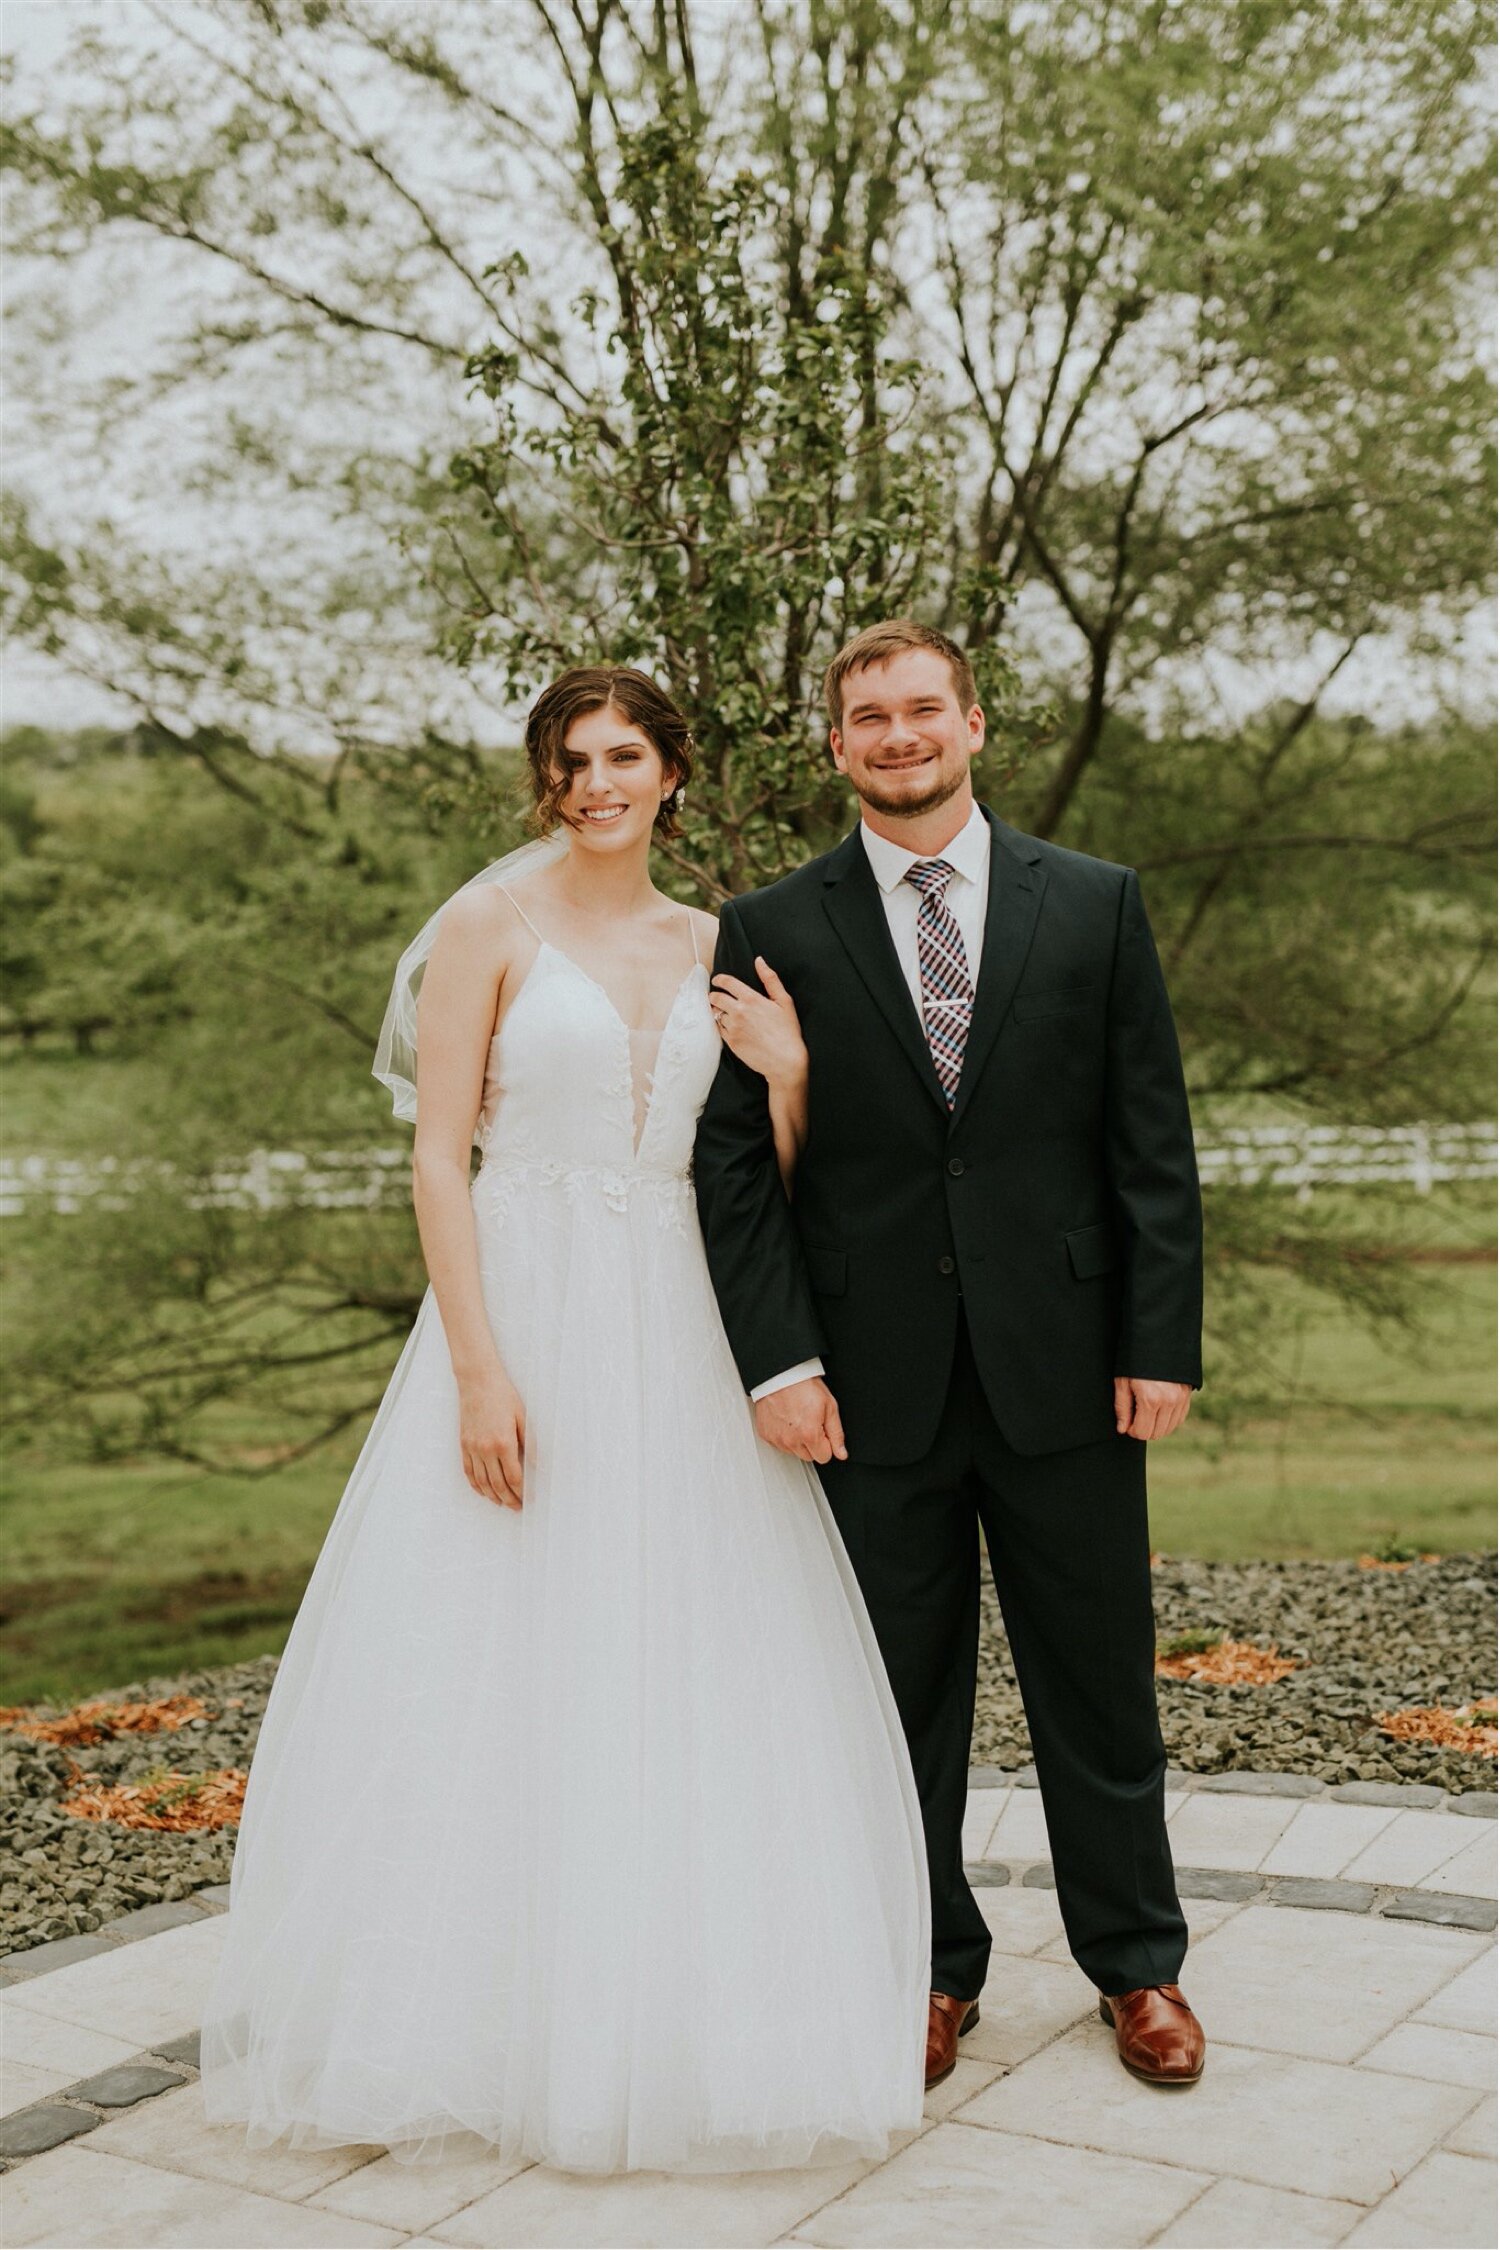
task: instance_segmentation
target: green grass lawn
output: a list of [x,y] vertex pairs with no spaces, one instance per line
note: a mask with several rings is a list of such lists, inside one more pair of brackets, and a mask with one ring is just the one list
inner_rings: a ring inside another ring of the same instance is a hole
[[[1200,1417],[1152,1453],[1153,1541],[1164,1552],[1210,1557],[1355,1555],[1393,1536],[1440,1552],[1494,1545],[1492,1376],[1495,1348],[1494,1268],[1481,1265],[1439,1269],[1439,1302],[1420,1357],[1394,1344],[1381,1345],[1288,1283],[1285,1364],[1299,1373],[1285,1400],[1257,1408],[1227,1436]],[[253,1480],[170,1466],[13,1466],[8,1503],[0,1702],[72,1698],[149,1674],[222,1664],[280,1648],[356,1451],[359,1432],[323,1457]]]
[[1159,1550],[1208,1558],[1358,1554],[1391,1537],[1437,1551],[1488,1549],[1495,1544],[1494,1370],[1496,1349],[1495,1268],[1482,1263],[1435,1270],[1433,1310],[1418,1343],[1379,1340],[1289,1283],[1285,1290],[1288,1317],[1276,1352],[1287,1382],[1284,1402],[1272,1393],[1224,1435],[1201,1415],[1151,1453],[1152,1532]]
[[213,1474],[171,1464],[12,1467],[6,1506],[6,1583],[0,1602],[4,1655],[0,1660],[0,1702],[68,1698],[145,1676],[229,1663],[281,1647],[359,1443],[357,1437],[335,1451],[259,1479]]
[[[1341,1240],[1474,1254],[1491,1261],[1424,1266],[1430,1301],[1419,1341],[1374,1340],[1356,1322],[1288,1277],[1277,1282],[1274,1343],[1254,1372],[1210,1368],[1210,1385],[1182,1433],[1151,1451],[1153,1541],[1160,1551],[1212,1558],[1355,1555],[1391,1538],[1440,1551],[1494,1546],[1493,1379],[1496,1344],[1493,1187],[1476,1183],[1430,1198],[1350,1191],[1318,1202]],[[66,1465],[41,1453],[12,1461],[6,1498],[0,1702],[71,1698],[153,1673],[172,1673],[280,1650],[363,1433],[363,1424],[319,1457],[255,1479],[166,1464]],[[137,1093],[136,1064],[60,1054],[29,1059],[9,1074],[5,1124],[8,1146],[82,1153],[107,1148]],[[1225,1431],[1211,1416],[1234,1373],[1245,1405]],[[246,1454],[286,1433],[247,1427],[231,1432]]]

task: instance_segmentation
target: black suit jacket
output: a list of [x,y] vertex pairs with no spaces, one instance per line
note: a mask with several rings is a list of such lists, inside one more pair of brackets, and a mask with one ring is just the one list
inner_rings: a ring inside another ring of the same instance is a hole
[[1202,1229],[1198,1178],[1178,1041],[1135,871],[1022,835],[984,808],[991,831],[989,893],[980,971],[957,1101],[949,1115],[859,832],[782,881],[724,906],[715,966],[755,984],[754,955],[768,959],[795,997],[810,1056],[809,1134],[789,1203],[775,1161],[765,1081],[725,1050],[696,1135],[695,1181],[708,1259],[726,1330],[747,1390],[809,1356],[822,1355],[853,1459],[888,1465],[917,1460],[934,1439],[952,1366],[960,1293],[984,1390],[1003,1434],[1019,1453],[1035,1455],[1103,1439],[1114,1431],[1114,1375],[1201,1384]]

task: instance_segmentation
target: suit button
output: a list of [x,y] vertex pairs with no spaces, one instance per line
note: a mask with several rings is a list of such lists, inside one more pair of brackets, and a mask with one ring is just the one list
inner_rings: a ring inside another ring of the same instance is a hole
[[950,1175],[956,1178],[963,1175],[966,1166],[961,1158],[954,1157],[948,1160],[947,1169]]
[[950,1255],[943,1255],[938,1262],[938,1270],[943,1276],[951,1275],[956,1269],[955,1259]]

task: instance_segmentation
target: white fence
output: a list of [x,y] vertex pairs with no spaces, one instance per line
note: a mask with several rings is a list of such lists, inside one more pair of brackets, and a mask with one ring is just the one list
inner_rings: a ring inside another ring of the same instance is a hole
[[[182,1195],[191,1208],[229,1208],[266,1211],[292,1206],[331,1209],[376,1208],[409,1199],[411,1150],[409,1146],[334,1151],[254,1150],[242,1159],[197,1179]],[[67,1158],[50,1154],[0,1158],[0,1218],[43,1207],[67,1215],[87,1209],[119,1210],[145,1188],[172,1190],[177,1176],[172,1165],[147,1159]]]
[[[1320,1188],[1377,1185],[1425,1194],[1441,1183],[1497,1177],[1496,1124],[1423,1124],[1392,1128],[1270,1126],[1224,1130],[1199,1136],[1196,1151],[1205,1188],[1269,1184],[1306,1198]],[[267,1211],[291,1206],[327,1209],[369,1209],[401,1204],[409,1197],[410,1146],[384,1146],[342,1151],[255,1150],[184,1191],[189,1206]],[[172,1190],[175,1174],[169,1165],[148,1160],[27,1155],[0,1158],[0,1218],[42,1208],[57,1213],[120,1209],[144,1188]]]
[[1497,1128],[1494,1123],[1445,1125],[1423,1123],[1394,1128],[1273,1126],[1223,1130],[1196,1143],[1200,1172],[1204,1186],[1273,1184],[1307,1195],[1319,1187],[1384,1184],[1425,1194],[1441,1182],[1497,1177]]

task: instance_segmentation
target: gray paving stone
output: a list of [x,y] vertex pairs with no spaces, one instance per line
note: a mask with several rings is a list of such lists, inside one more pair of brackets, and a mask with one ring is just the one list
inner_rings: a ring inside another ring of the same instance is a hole
[[1500,2134],[1497,2130],[1497,2097],[1491,2092],[1449,2134],[1444,2145],[1455,2152],[1483,2158],[1494,2166]]
[[1177,1888],[1181,1897],[1241,1901],[1258,1895],[1262,1887],[1261,1878],[1253,1872],[1247,1872],[1180,1867],[1175,1870]]
[[69,2098],[90,2102],[102,2107],[122,2108],[186,2082],[182,2073],[150,2064],[126,2064],[112,2067],[68,2088]]
[[1324,1793],[1324,1784],[1316,1777],[1293,1773],[1270,1771],[1234,1771],[1198,1777],[1197,1788],[1207,1792],[1302,1798],[1320,1796]]
[[1314,1809],[1295,1800],[1280,1797],[1199,1790],[1181,1797],[1171,1815],[1168,1835],[1173,1859],[1177,1864],[1205,1869],[1260,1874],[1262,1863],[1302,1812]]
[[[190,2081],[151,2100],[113,2113],[90,2139],[87,2157],[91,2172],[96,2158],[106,2156],[173,2174],[193,2176],[231,2188],[297,2203],[374,2159],[376,2148],[352,2141],[322,2148],[290,2147],[284,2135],[275,2146],[252,2148],[243,2129],[227,2129],[206,2119],[201,2082]],[[296,2237],[272,2236],[280,2250]],[[135,2240],[152,2246],[157,2238],[146,2233]],[[1377,2073],[1361,2074],[1373,2082]]]
[[1346,2240],[1352,2245],[1418,2245],[1443,2244],[1454,2250],[1473,2245],[1475,2250],[1489,2250],[1496,2240],[1492,2166],[1482,2161],[1440,2149],[1425,2157],[1376,2208],[1361,2219]]
[[370,2224],[412,2232],[412,2238],[435,2250],[439,2239],[424,2230],[460,2213],[479,2197],[488,2195],[529,2167],[524,2159],[501,2159],[493,2147],[481,2145],[461,2155],[451,2155],[433,2163],[409,2164],[398,2161],[388,2151],[307,2197],[306,2206]]
[[1364,1883],[1306,1877],[1278,1877],[1272,1881],[1270,1896],[1273,1904],[1359,1913],[1366,1913],[1375,1901],[1375,1886]]
[[1396,1809],[1439,1809],[1447,1800],[1447,1792],[1436,1786],[1365,1781],[1338,1784],[1328,1792],[1334,1801],[1366,1805],[1386,1806]]
[[1037,1789],[1039,1785],[1037,1771],[1034,1764],[1029,1764],[1018,1769],[1008,1777],[1012,1786],[1027,1789]]
[[106,1923],[100,1934],[111,1938],[131,1940],[155,1934],[163,1930],[201,1919],[200,1911],[191,1899],[158,1902],[135,1909]]
[[358,2221],[267,2193],[249,2192],[215,2179],[176,2173],[166,2165],[131,2161],[102,2151],[98,2133],[83,2141],[31,2158],[8,2182],[7,2238],[12,2244],[120,2246],[204,2250],[213,2244],[234,2250],[335,2250],[368,2250],[405,2244],[411,2232]]
[[231,1888],[228,1883],[202,1887],[192,1895],[198,1905],[206,1910],[214,1912],[226,1911],[230,1903]]
[[1170,1791],[1183,1791],[1196,1788],[1200,1784],[1202,1777],[1195,1772],[1168,1765],[1165,1772],[1165,1788]]
[[186,2065],[196,2070],[200,2067],[201,2031],[195,2030],[166,2044],[153,2047],[150,2052],[168,2061]]
[[970,1766],[968,1773],[968,1790],[1004,1788],[1010,1786],[1011,1776],[1001,1769],[991,1765]]
[[1478,1898],[1417,1890],[1396,1892],[1379,1910],[1385,1916],[1484,1931],[1496,1928],[1497,1911],[1495,1902]]
[[1191,2250],[1243,2250],[1244,2245],[1296,2244],[1300,2250],[1313,2250],[1316,2245],[1340,2245],[1363,2212],[1357,2203],[1310,2197],[1293,2191],[1266,2188],[1232,2178],[1221,2178],[1156,2238],[1156,2244],[1191,2246]]
[[1417,2012],[1416,2022],[1486,2036],[1494,2040],[1500,2015],[1500,1994],[1496,1978],[1496,1947],[1483,1949],[1429,1998]]
[[988,1837],[977,1848],[977,1854],[987,1859],[1008,1861],[1014,1868],[1051,1858],[1051,1845],[1040,1794],[1036,1791],[1012,1790],[1006,1794]]
[[1007,1886],[1012,1880],[1011,1869],[1007,1863],[995,1861],[966,1862],[964,1869],[965,1878],[972,1886],[991,1889]]
[[[1243,2048],[1215,2035],[1224,2018],[1201,1999],[1202,1963],[1186,1972],[1186,1990],[1205,2021],[1210,2041],[1208,2066],[1196,2087],[1169,2093],[1141,2083],[1121,2068],[1109,2031],[1093,2015],[996,2080],[956,2113],[956,2122],[1090,2150],[1238,2178],[1327,2200],[1373,2204],[1475,2106],[1472,2090],[1302,2057]],[[1241,2236],[1238,2241],[1287,2243],[1287,2235]],[[1131,2237],[1100,2228],[1103,2241],[1116,2246]],[[1089,2236],[1069,2231],[1060,2240],[1072,2246]],[[1265,1911],[1264,1919],[1280,1925],[1294,1918]],[[995,2237],[979,2233],[970,2242],[989,2243]]]
[[4,1956],[0,1963],[6,1973],[8,1983],[27,1979],[99,1954],[116,1950],[114,1942],[100,1933],[85,1933],[51,1941]]
[[1050,1862],[1042,1862],[1027,1867],[1022,1877],[1023,1887],[1035,1889],[1056,1890],[1056,1880],[1054,1870]]
[[67,2084],[88,2070],[134,2060],[160,2040],[173,2040],[203,2021],[203,2008],[222,1947],[223,1931],[213,1917],[201,1917],[135,1942],[109,1946],[97,1956],[76,1962],[4,1995],[7,2008],[77,2025],[116,2042],[113,2052],[94,2054],[68,2072]]
[[37,2105],[0,2120],[0,2158],[13,2158],[36,2154],[93,2129],[100,2121],[87,2111],[59,2103]]
[[[842,2246],[986,2246],[989,2250],[1021,2245],[1136,2245],[1157,2241],[1163,2226],[1204,2190],[1206,2174],[1058,2145],[1042,2139],[942,2121],[858,2182],[848,2193],[809,2216],[789,2239],[801,2245]],[[470,2233],[451,2230],[456,2242],[686,2241],[685,2234],[569,2234]],[[751,2239],[742,2233],[716,2236],[721,2243]]]
[[1358,2059],[1361,2068],[1467,2086],[1477,2094],[1487,2091],[1495,2079],[1496,2047],[1494,2037],[1408,2020],[1397,2025]]
[[1500,1799],[1495,1792],[1475,1790],[1461,1793],[1451,1799],[1449,1809],[1454,1812],[1472,1817],[1495,1819]]
[[1485,1948],[1485,1939],[1472,1933],[1382,1920],[1377,1916],[1277,1907],[1267,1901],[1246,1903],[1194,1946],[1184,1984],[1215,2048],[1224,2039],[1246,2048],[1352,2066],[1365,2051],[1445,1986]]

